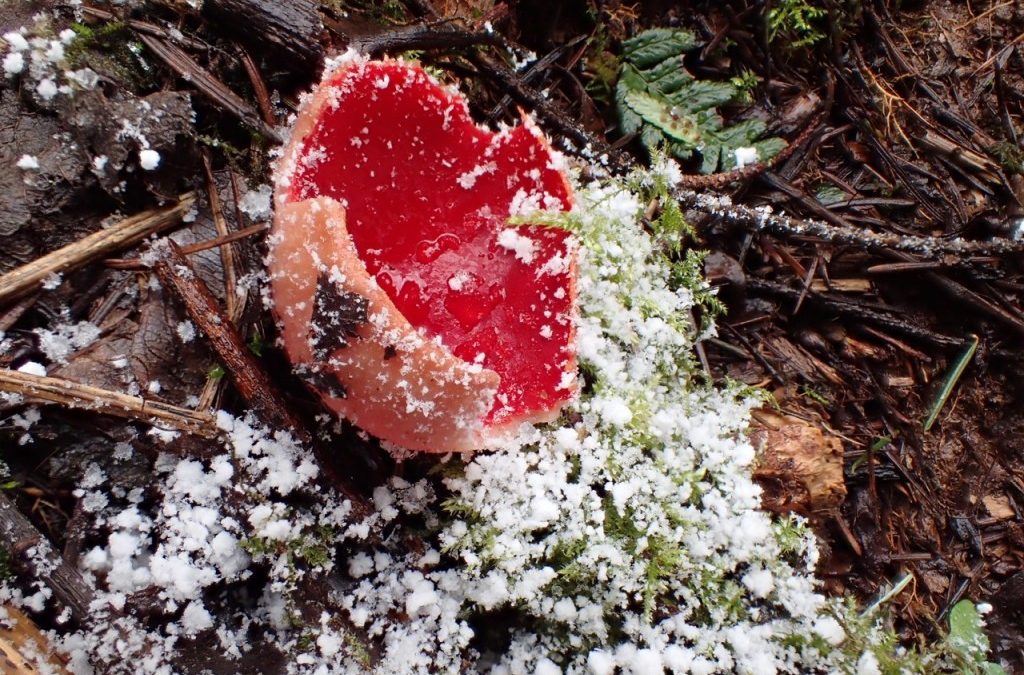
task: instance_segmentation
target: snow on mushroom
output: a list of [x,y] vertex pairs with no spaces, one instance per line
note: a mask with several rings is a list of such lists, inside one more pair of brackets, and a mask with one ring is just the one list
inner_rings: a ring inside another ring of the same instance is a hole
[[440,86],[418,66],[401,62],[348,59],[330,72],[303,105],[275,177],[275,220],[269,264],[275,311],[289,359],[330,407],[376,437],[407,449],[440,452],[474,450],[500,445],[525,422],[551,421],[575,392],[575,254],[571,237],[557,228],[508,225],[509,216],[519,214],[524,199],[548,209],[569,210],[574,197],[544,136],[528,123],[495,134],[474,124],[462,97]]

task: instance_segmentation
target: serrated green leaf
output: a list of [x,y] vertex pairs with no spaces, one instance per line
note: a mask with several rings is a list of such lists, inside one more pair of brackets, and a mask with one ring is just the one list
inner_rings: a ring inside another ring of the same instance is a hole
[[647,68],[670,58],[691,50],[700,45],[694,34],[688,31],[672,29],[651,29],[623,42],[623,53],[625,58],[640,68]]
[[623,101],[617,102],[617,106],[620,122],[620,129],[623,135],[626,135],[640,132],[644,125],[643,119],[638,115]]
[[693,155],[693,149],[682,145],[682,144],[669,142],[668,148],[672,156],[680,160],[685,161],[691,159]]
[[635,91],[629,91],[626,95],[626,104],[647,123],[660,129],[665,135],[692,147],[698,146],[701,139],[701,134],[695,121],[691,117],[676,115],[666,103],[645,92]]
[[717,170],[722,157],[722,146],[715,144],[711,144],[701,148],[702,158],[702,162],[700,172],[706,175],[713,173]]
[[723,146],[733,149],[739,147],[745,147],[753,145],[755,139],[765,132],[766,127],[765,123],[757,119],[748,119],[723,129],[715,135],[715,140]]
[[648,84],[644,77],[638,69],[629,63],[625,63],[622,67],[616,87],[618,96],[622,96],[627,92],[631,90],[647,90]]
[[771,160],[788,146],[788,142],[781,138],[777,137],[770,137],[756,142],[753,145],[758,152],[759,161],[763,162]]
[[1001,665],[990,662],[986,662],[981,665],[982,673],[985,675],[1007,675],[1007,673]]
[[647,85],[648,90],[652,92],[660,92],[667,95],[677,91],[691,82],[693,78],[685,68],[682,55],[665,60],[650,69],[639,73]]
[[819,186],[815,192],[816,199],[822,204],[827,206],[831,204],[842,202],[847,200],[847,193],[842,189],[832,184],[826,183]]
[[631,91],[637,89],[637,82],[640,88],[644,86],[632,67],[624,66],[619,80],[616,85],[615,95],[616,107],[620,123],[620,130],[624,135],[639,133],[644,125],[643,119],[630,108],[626,101],[626,95]]
[[675,145],[679,145],[678,143],[674,143],[666,137],[666,135],[658,128],[652,125],[645,124],[640,134],[640,139],[644,146],[651,150],[663,145],[671,143]]
[[686,112],[693,113],[710,109],[732,102],[738,94],[736,87],[729,82],[702,81],[696,80],[685,87],[668,95],[669,100]]
[[688,32],[669,29],[653,29],[625,42],[623,60],[615,95],[621,130],[624,134],[638,133],[643,145],[650,150],[662,147],[679,160],[690,160],[695,150],[701,154],[701,172],[706,174],[735,167],[735,148],[755,146],[761,160],[772,158],[787,145],[778,138],[757,140],[765,131],[765,124],[759,120],[749,120],[727,127],[718,111],[719,106],[740,100],[742,93],[733,82],[697,81],[685,68],[683,54],[698,45],[695,36]]

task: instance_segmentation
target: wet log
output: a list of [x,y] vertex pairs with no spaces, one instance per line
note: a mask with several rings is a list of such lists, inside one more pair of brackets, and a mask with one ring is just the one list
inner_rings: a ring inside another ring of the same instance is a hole
[[203,6],[203,15],[212,22],[216,22],[232,34],[255,55],[293,69],[313,68],[323,59],[323,47],[320,41],[323,29],[317,3],[312,0],[207,0]]

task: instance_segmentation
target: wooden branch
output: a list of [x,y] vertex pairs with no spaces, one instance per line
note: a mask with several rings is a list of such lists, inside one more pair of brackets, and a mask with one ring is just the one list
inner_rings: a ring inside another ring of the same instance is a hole
[[[227,313],[232,323],[236,322],[240,315],[236,290],[237,285],[236,262],[235,253],[230,243],[220,247],[220,254],[223,272],[224,294],[225,304]],[[230,234],[223,212],[208,150],[203,149],[201,156],[207,180],[208,197],[212,218],[219,237],[224,237]]]
[[260,363],[248,348],[233,324],[219,306],[215,297],[192,267],[180,248],[172,240],[164,239],[153,246],[158,259],[153,267],[164,287],[174,292],[184,305],[192,321],[205,333],[210,345],[225,367],[243,398],[269,426],[291,430],[302,444],[314,451],[321,469],[329,481],[349,499],[358,518],[373,512],[369,502],[345,479],[334,470],[323,448],[316,444],[303,423],[283,403],[286,399],[272,382]]
[[323,58],[323,47],[320,42],[323,31],[319,10],[319,3],[314,0],[205,0],[201,11],[204,17],[218,24],[260,54],[261,58],[278,62],[284,62],[299,72],[303,70],[312,71]]
[[195,196],[190,193],[181,196],[176,204],[168,207],[146,211],[124,219],[107,228],[95,232],[74,243],[52,252],[0,276],[0,306],[37,290],[48,276],[77,269],[90,262],[108,255],[112,252],[134,245],[150,234],[160,232],[178,223],[182,217],[194,204]]
[[504,39],[493,33],[467,31],[454,26],[442,24],[416,24],[369,35],[361,35],[342,33],[349,39],[349,47],[369,56],[379,56],[387,51],[393,53],[410,50],[430,50],[437,49],[446,50],[483,45],[501,46]]
[[62,604],[70,609],[72,617],[80,624],[87,621],[89,608],[95,597],[95,592],[78,571],[63,561],[58,555],[50,543],[19,510],[12,500],[0,491],[0,545],[10,557],[13,565],[17,571],[40,580],[53,592],[53,596]]
[[284,141],[278,132],[264,122],[254,107],[242,99],[208,71],[199,65],[185,52],[176,46],[160,38],[145,34],[139,34],[139,39],[159,58],[171,69],[190,82],[202,93],[219,107],[239,119],[242,123],[275,143],[279,144]]
[[0,391],[18,394],[33,402],[56,403],[72,409],[87,410],[118,417],[142,422],[155,426],[213,439],[219,434],[214,417],[209,413],[192,410],[153,400],[148,400],[59,378],[39,376],[8,369],[0,369]]
[[852,245],[872,252],[903,251],[934,259],[947,254],[960,255],[1007,255],[1024,253],[1024,242],[1003,238],[992,238],[985,241],[905,235],[842,227],[815,220],[800,220],[772,212],[770,208],[755,208],[734,203],[719,195],[678,189],[673,195],[682,205],[756,232],[762,231],[781,236],[813,238],[836,244]]
[[303,424],[281,403],[284,399],[220,307],[216,298],[198,275],[178,245],[165,238],[153,246],[157,259],[153,267],[163,286],[174,293],[183,304],[190,318],[209,340],[210,345],[232,377],[241,395],[263,420],[271,426],[290,429],[306,444],[310,440]]
[[747,288],[752,293],[781,299],[795,303],[803,294],[807,304],[817,309],[856,320],[860,325],[869,324],[939,347],[963,347],[964,340],[934,332],[913,324],[900,315],[895,307],[893,312],[885,312],[865,304],[814,292],[790,287],[780,283],[751,277],[747,279]]

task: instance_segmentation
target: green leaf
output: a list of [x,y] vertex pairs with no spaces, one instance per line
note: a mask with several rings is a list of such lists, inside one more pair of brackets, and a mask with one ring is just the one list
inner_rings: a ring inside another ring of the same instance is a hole
[[751,119],[742,121],[732,126],[726,128],[716,134],[716,140],[722,145],[730,148],[745,147],[752,145],[755,139],[765,132],[766,127],[765,123],[757,119]]
[[665,29],[648,30],[624,43],[623,61],[615,91],[616,105],[623,135],[638,134],[641,142],[650,152],[663,151],[682,161],[690,160],[695,152],[700,154],[700,171],[705,174],[735,168],[735,148],[755,146],[762,161],[772,158],[787,145],[779,138],[759,139],[766,129],[764,121],[751,119],[726,127],[717,107],[743,100],[745,93],[732,81],[697,81],[685,68],[683,54],[697,45],[696,38],[688,32]]
[[[686,147],[678,143],[669,143],[668,146],[669,150],[674,157],[682,161],[688,160],[692,158],[694,152],[692,148]],[[648,147],[652,147],[649,144]]]
[[670,101],[687,112],[693,113],[710,109],[732,102],[737,95],[737,90],[731,82],[720,82],[695,80],[688,86],[667,96]]
[[647,84],[648,89],[652,91],[659,91],[666,94],[670,94],[677,91],[695,80],[685,68],[682,56],[671,58],[660,63],[651,69],[637,73]]
[[640,68],[646,68],[698,47],[699,43],[695,35],[688,31],[669,29],[652,29],[644,32],[622,43],[625,58]]
[[696,123],[692,118],[674,114],[673,110],[662,101],[647,93],[636,91],[631,91],[626,94],[626,102],[630,108],[646,122],[658,128],[668,136],[692,147],[696,147],[700,143],[701,135]]
[[722,158],[722,146],[717,144],[712,144],[701,149],[702,157],[702,163],[700,169],[701,173],[707,175],[713,173],[717,170]]
[[844,190],[833,184],[826,183],[819,186],[815,192],[816,199],[822,204],[826,206],[846,201],[848,198],[847,194]]
[[777,137],[770,137],[754,143],[753,146],[758,152],[759,161],[764,162],[772,159],[786,148],[788,144],[785,140]]
[[983,661],[989,650],[989,641],[983,630],[983,625],[981,617],[974,603],[969,600],[961,600],[950,611],[949,620],[950,624],[949,641],[950,645],[973,661]]

